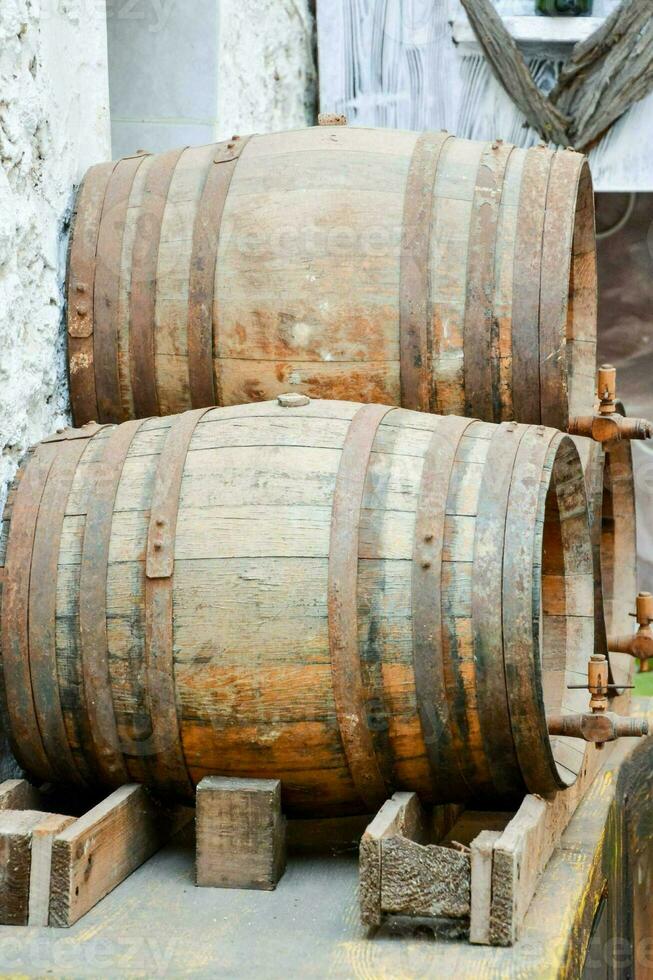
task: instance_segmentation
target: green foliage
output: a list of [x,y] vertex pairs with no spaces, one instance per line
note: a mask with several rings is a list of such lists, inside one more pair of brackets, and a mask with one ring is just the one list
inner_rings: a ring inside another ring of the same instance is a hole
[[653,671],[646,673],[639,673],[635,675],[635,694],[641,696],[653,697]]

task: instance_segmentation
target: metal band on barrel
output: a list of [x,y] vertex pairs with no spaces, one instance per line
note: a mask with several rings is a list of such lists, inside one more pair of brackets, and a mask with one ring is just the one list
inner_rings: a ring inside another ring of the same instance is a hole
[[213,318],[216,272],[222,218],[232,179],[239,159],[250,137],[242,139],[238,138],[216,147],[216,153],[209,168],[195,218],[190,271],[188,312],[188,363],[190,396],[193,409],[221,404],[221,399],[214,385],[214,343]]
[[116,163],[105,163],[92,168],[88,171],[78,194],[71,230],[67,288],[68,358],[73,419],[77,425],[82,425],[98,417],[93,341],[94,323],[94,295],[98,238],[103,206],[108,185]]
[[7,550],[2,598],[2,677],[3,712],[7,723],[7,733],[15,756],[27,770],[43,779],[55,779],[56,775],[46,753],[35,710],[30,672],[29,629],[30,582],[34,541],[40,507],[48,476],[56,454],[56,446],[40,446],[26,465],[17,488],[13,506]]
[[461,440],[472,421],[451,417],[439,419],[425,455],[416,514],[415,537],[412,565],[412,604],[413,660],[417,704],[427,756],[429,760],[436,797],[442,797],[442,785],[455,799],[462,800],[471,794],[460,770],[452,737],[453,718],[448,706],[442,637],[442,567],[446,509],[455,458]]
[[98,237],[94,299],[94,326],[93,343],[98,412],[98,421],[117,423],[123,420],[124,414],[121,396],[118,366],[118,309],[120,289],[123,239],[129,200],[136,175],[146,154],[121,160],[117,165],[107,188]]
[[542,691],[540,636],[533,631],[540,617],[534,615],[534,602],[540,603],[541,587],[534,593],[534,569],[541,560],[541,529],[538,535],[543,470],[553,446],[554,452],[563,437],[552,428],[529,427],[523,436],[516,457],[507,511],[503,571],[503,629],[504,659],[512,735],[519,764],[528,792],[543,794],[564,788],[564,784],[558,779],[548,736]]
[[108,658],[108,645],[106,616],[108,564],[115,502],[124,464],[132,442],[142,422],[130,421],[116,428],[106,441],[102,457],[95,465],[96,475],[94,491],[89,498],[82,550],[79,590],[79,615],[84,698],[95,761],[104,779],[112,785],[119,785],[129,780],[118,733],[114,709]]
[[[476,522],[472,578],[472,619],[477,698],[482,741],[496,793],[507,798],[520,790],[523,784],[513,742],[505,674],[503,646],[503,562],[506,545],[505,532],[509,498],[515,462],[521,442],[529,427],[504,422],[496,430],[490,443],[481,484]],[[525,591],[518,579],[514,586],[516,590]]]
[[141,418],[160,414],[156,380],[155,349],[155,324],[158,256],[162,225],[169,190],[176,166],[185,148],[168,152],[154,158],[150,166],[145,182],[140,219],[144,224],[134,243],[131,275],[130,334],[130,373],[135,415]]
[[89,429],[86,439],[62,439],[58,446],[41,501],[33,544],[29,607],[29,660],[34,703],[45,751],[59,777],[68,781],[85,782],[89,771],[80,772],[77,761],[70,748],[62,710],[57,664],[56,641],[56,616],[59,554],[67,503],[77,467],[88,444],[97,429]]
[[185,413],[173,419],[158,462],[152,497],[146,552],[145,615],[146,619],[145,650],[146,686],[152,733],[151,753],[144,757],[144,763],[158,783],[168,786],[171,791],[187,796],[193,793],[193,784],[184,759],[174,680],[173,643],[173,579],[176,530],[184,467],[192,437],[198,424],[210,408]]
[[370,455],[378,429],[385,415],[393,409],[386,406],[367,405],[360,408],[351,423],[343,447],[334,495],[330,541],[328,588],[329,639],[334,697],[339,728],[352,780],[362,801],[373,810],[388,797],[388,788],[375,750],[375,746],[368,722],[367,705],[377,700],[365,686],[359,652],[358,637],[357,592],[361,509]]

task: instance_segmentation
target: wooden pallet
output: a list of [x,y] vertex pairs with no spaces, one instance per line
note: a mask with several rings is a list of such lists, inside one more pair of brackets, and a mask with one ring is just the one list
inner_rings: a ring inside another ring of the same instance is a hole
[[162,806],[140,786],[124,785],[79,818],[44,812],[48,801],[26,780],[10,780],[0,785],[0,925],[28,925],[70,927],[150,857],[175,833],[193,818],[193,811],[187,808]]

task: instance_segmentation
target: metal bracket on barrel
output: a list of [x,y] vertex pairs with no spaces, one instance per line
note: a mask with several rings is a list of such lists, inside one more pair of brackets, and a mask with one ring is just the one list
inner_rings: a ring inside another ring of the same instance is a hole
[[588,681],[586,685],[568,685],[569,689],[588,689],[590,693],[590,709],[589,713],[547,716],[548,733],[553,736],[565,736],[579,738],[595,744],[598,750],[603,748],[604,744],[625,737],[642,737],[649,734],[648,722],[644,719],[624,716],[608,711],[608,692],[614,688],[625,690],[623,686],[610,683],[608,660],[603,654],[592,655],[588,664]]
[[645,440],[653,437],[653,425],[646,419],[628,417],[620,412],[616,392],[616,369],[611,365],[605,364],[598,370],[598,385],[599,409],[594,415],[573,417],[569,419],[568,434],[587,437],[603,444],[607,451],[610,447],[609,444],[625,440]]
[[101,425],[94,421],[90,421],[80,428],[60,428],[52,435],[41,442],[48,444],[73,440],[90,439],[98,432],[102,429],[111,426]]

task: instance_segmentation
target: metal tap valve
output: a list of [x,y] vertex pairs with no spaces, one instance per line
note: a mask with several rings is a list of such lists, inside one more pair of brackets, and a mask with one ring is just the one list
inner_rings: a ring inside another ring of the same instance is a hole
[[640,672],[650,672],[653,656],[653,595],[648,592],[640,592],[636,601],[636,612],[629,614],[638,620],[639,628],[637,632],[631,635],[612,636],[608,638],[608,649],[612,652],[629,654],[639,660]]
[[607,364],[601,366],[598,372],[598,391],[599,405],[598,412],[591,416],[574,417],[569,420],[568,434],[588,437],[603,444],[636,439],[641,440],[650,439],[653,435],[653,425],[645,419],[633,418],[622,415],[618,410],[616,390],[616,370],[612,365]]
[[605,743],[623,737],[642,737],[649,733],[648,723],[645,719],[622,716],[608,710],[608,691],[618,685],[610,684],[608,675],[609,671],[607,658],[603,654],[592,655],[588,664],[588,685],[570,685],[571,688],[588,689],[590,694],[590,712],[582,714],[547,716],[548,733],[553,736],[567,736],[581,738],[596,745],[600,750]]

